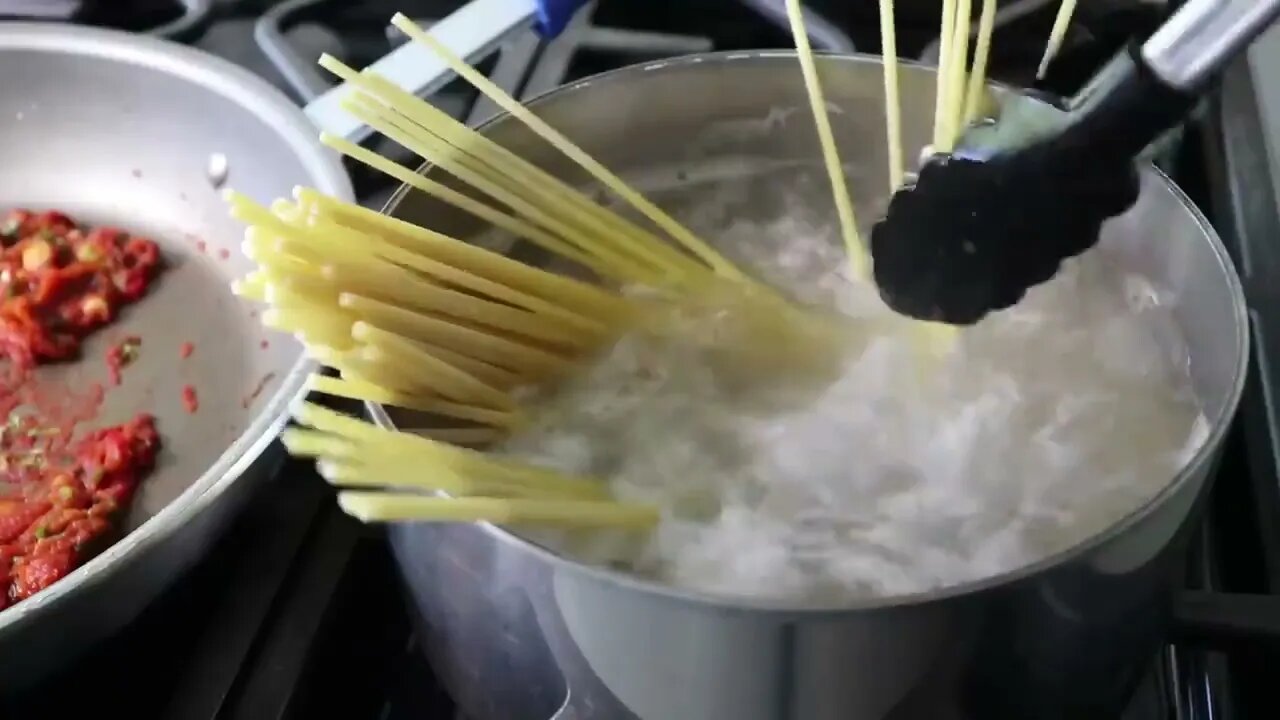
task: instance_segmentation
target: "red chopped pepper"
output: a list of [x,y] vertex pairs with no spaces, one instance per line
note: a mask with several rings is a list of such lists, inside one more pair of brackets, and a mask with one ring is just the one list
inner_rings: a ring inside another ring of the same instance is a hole
[[192,385],[187,385],[182,388],[182,402],[187,412],[193,414],[197,412],[199,407],[199,400],[195,389]]
[[122,380],[122,369],[137,359],[141,345],[141,339],[136,336],[132,336],[114,345],[107,351],[106,360],[111,383],[118,386]]

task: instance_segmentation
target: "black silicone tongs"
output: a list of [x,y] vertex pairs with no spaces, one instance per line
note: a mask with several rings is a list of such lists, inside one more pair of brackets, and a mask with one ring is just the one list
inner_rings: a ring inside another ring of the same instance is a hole
[[990,312],[1014,305],[1028,289],[1051,278],[1065,260],[1095,245],[1103,222],[1129,209],[1139,196],[1135,161],[1153,141],[1185,119],[1218,70],[1238,55],[1280,15],[1280,0],[1189,0],[1144,43],[1120,53],[1074,98],[1056,105],[1013,93],[1000,100],[996,120],[975,124],[961,138],[954,153],[928,158],[915,180],[893,195],[885,217],[872,229],[871,244],[875,280],[883,298],[897,312],[920,319],[959,325],[973,324]]

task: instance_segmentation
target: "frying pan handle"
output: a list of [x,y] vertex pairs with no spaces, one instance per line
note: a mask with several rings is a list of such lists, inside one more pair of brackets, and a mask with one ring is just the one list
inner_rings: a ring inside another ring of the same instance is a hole
[[[532,26],[537,19],[538,3],[534,0],[472,0],[432,26],[431,32],[467,62],[476,62],[492,52],[515,34]],[[406,43],[368,67],[398,86],[419,97],[435,92],[452,79],[453,72],[428,50],[413,43]],[[341,108],[339,103],[346,95],[345,88],[340,85],[324,92],[306,106],[305,113],[318,128],[353,142],[362,142],[373,132]]]
[[[842,53],[852,53],[857,51],[854,41],[837,25],[819,13],[810,8],[807,3],[802,3],[801,11],[810,41],[814,48],[824,51]],[[790,25],[784,0],[739,0],[740,4],[745,5],[782,29],[789,32]]]
[[307,102],[311,102],[324,93],[331,85],[319,71],[313,59],[303,58],[290,45],[284,34],[286,25],[292,20],[312,9],[323,5],[330,0],[287,0],[268,9],[254,24],[254,38],[260,49],[299,97]]
[[1280,596],[1197,592],[1184,592],[1175,596],[1173,607],[1173,631],[1175,640],[1205,646],[1215,650],[1228,651],[1262,646],[1272,649],[1280,648]]
[[1176,90],[1193,93],[1218,70],[1233,59],[1274,22],[1280,11],[1280,0],[1189,0],[1146,41],[1141,51],[1144,62],[1157,77]]
[[181,40],[186,39],[202,31],[214,10],[214,0],[182,0],[181,4],[184,9],[182,16],[164,25],[151,29],[148,34],[171,40]]

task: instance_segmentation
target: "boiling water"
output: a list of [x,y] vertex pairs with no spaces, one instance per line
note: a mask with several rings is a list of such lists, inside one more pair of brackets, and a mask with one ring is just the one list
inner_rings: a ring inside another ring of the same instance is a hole
[[502,450],[557,469],[605,479],[619,498],[654,503],[664,510],[660,526],[647,537],[541,534],[534,538],[587,561],[612,564],[683,588],[751,598],[821,602],[904,595],[941,588],[1017,569],[1096,534],[1158,493],[1198,447],[1208,430],[1190,390],[1187,353],[1159,288],[1113,267],[1103,251],[1087,252],[1018,305],[960,333],[954,347],[934,360],[922,357],[918,340],[877,300],[871,287],[847,280],[844,254],[829,223],[794,199],[773,198],[774,217],[732,222],[741,193],[705,204],[685,219],[742,265],[806,301],[839,309],[851,336],[830,353],[828,371],[780,372],[774,364],[752,376],[752,366],[710,341],[733,312],[689,313],[663,333],[631,332],[544,404],[531,426]]

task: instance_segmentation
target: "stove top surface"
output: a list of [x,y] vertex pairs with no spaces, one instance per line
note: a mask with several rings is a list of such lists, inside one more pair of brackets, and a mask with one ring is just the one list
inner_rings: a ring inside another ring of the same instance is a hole
[[[342,717],[394,720],[453,720],[458,714],[418,650],[399,589],[396,571],[379,529],[364,527],[337,511],[330,491],[307,463],[289,461],[206,559],[119,636],[69,663],[63,673],[26,692],[0,699],[0,717],[67,718],[106,708],[125,710],[136,720]],[[427,21],[443,17],[462,3],[425,0],[334,2],[322,0],[149,0],[135,3],[68,2],[68,14],[51,16],[141,31],[168,28],[199,10],[197,22],[179,32],[180,39],[252,70],[302,104],[325,87],[281,65],[279,43],[262,42],[265,16],[294,56],[311,59],[326,51],[357,67],[374,61],[401,43],[384,23],[396,10]],[[788,32],[743,0],[705,0],[694,8],[682,0],[649,0],[645,3],[604,2],[585,31],[549,44],[527,33],[516,36],[480,66],[512,93],[527,96],[569,80],[652,57],[706,49],[789,47]],[[1188,588],[1280,593],[1280,494],[1276,488],[1267,407],[1233,430],[1205,526],[1189,564]],[[1264,668],[1275,659],[1251,644],[1226,657],[1187,645],[1167,648],[1137,689],[1124,720],[1183,720],[1280,717],[1280,703]],[[1241,161],[1226,148],[1247,146],[1248,136],[1224,131],[1216,113],[1190,133],[1171,169],[1181,184],[1219,222],[1235,251],[1265,229],[1255,212],[1242,216],[1231,192]],[[1067,93],[1151,18],[1149,11],[1108,3],[1109,12],[1083,15],[1046,87]],[[1028,83],[1053,16],[1052,7],[1008,20],[997,37],[993,76],[1013,83]],[[816,2],[843,41],[876,52],[874,5]],[[929,54],[936,8],[900,25],[903,55]],[[434,95],[436,103],[473,122],[494,111],[454,83]],[[351,167],[362,203],[379,207],[395,188],[377,175]],[[0,17],[21,15],[37,3],[0,0]],[[374,146],[402,163],[415,164],[389,147]]]

